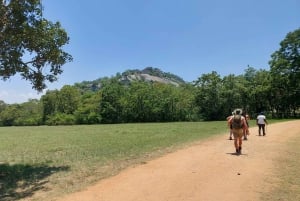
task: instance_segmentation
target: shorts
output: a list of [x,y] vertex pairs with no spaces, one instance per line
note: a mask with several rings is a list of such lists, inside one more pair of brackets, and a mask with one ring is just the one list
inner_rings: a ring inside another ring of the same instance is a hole
[[233,128],[232,130],[234,138],[242,138],[243,136],[243,128]]

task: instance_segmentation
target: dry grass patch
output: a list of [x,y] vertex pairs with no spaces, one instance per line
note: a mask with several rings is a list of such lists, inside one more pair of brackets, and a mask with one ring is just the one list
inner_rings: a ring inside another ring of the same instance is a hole
[[300,200],[300,160],[300,132],[297,137],[288,142],[286,146],[282,148],[280,156],[275,163],[278,164],[275,169],[274,176],[267,181],[272,185],[271,190],[270,190],[262,194],[261,200],[268,201],[293,201]]

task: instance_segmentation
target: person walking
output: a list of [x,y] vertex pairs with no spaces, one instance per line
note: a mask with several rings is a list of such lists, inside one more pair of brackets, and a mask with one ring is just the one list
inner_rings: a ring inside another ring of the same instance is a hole
[[248,140],[248,135],[250,135],[249,128],[249,126],[250,116],[246,113],[244,114],[243,115],[245,119],[245,121],[247,125],[247,127],[245,127],[243,132],[245,133],[243,134],[244,136],[243,140]]
[[226,118],[229,129],[229,140],[232,140],[233,139],[232,126],[229,122],[230,119],[234,116],[234,112],[232,112],[232,115],[231,115]]
[[266,134],[265,127],[266,123],[267,125],[268,123],[266,119],[266,115],[265,117],[264,113],[261,112],[257,117],[257,118],[256,122],[258,126],[258,132],[260,137],[261,135],[261,130],[263,134],[264,137]]
[[234,146],[237,154],[241,154],[242,148],[242,140],[244,132],[244,129],[247,129],[247,125],[246,122],[245,117],[242,116],[242,111],[241,109],[237,109],[234,111],[234,115],[228,121],[231,126],[232,126],[232,130],[234,138]]

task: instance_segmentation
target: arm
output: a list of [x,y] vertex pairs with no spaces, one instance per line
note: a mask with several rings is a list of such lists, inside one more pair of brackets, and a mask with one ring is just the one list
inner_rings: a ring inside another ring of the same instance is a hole
[[265,124],[268,124],[267,119],[266,121],[266,117],[264,120]]
[[227,118],[227,123],[228,127],[230,127],[232,119],[232,116],[231,116]]
[[247,126],[246,119],[244,118],[242,119],[243,123],[244,129],[248,129],[248,124]]

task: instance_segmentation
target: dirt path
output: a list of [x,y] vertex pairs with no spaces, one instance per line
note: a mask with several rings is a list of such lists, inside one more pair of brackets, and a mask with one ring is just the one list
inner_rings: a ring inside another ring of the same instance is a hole
[[172,153],[142,165],[128,169],[113,177],[101,181],[95,185],[84,190],[67,196],[61,199],[61,201],[162,201],[200,201],[198,200],[213,201],[219,200],[226,201],[254,201],[259,200],[260,192],[267,191],[269,185],[265,180],[272,175],[272,171],[276,163],[275,159],[281,154],[280,150],[284,149],[284,144],[293,137],[300,134],[300,121],[290,121],[292,122],[280,123],[268,126],[267,131],[267,136],[261,137],[257,135],[257,128],[250,129],[251,134],[248,141],[243,141],[243,154],[239,156],[235,155],[234,151],[233,141],[227,140],[228,134],[219,136],[204,142],[200,142],[191,147]]

